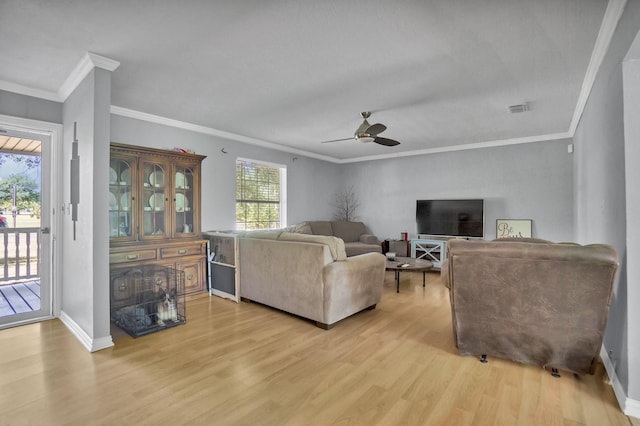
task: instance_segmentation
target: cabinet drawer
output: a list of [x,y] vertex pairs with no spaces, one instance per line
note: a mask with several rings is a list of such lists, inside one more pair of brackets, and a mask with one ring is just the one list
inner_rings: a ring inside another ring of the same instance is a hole
[[116,264],[132,262],[136,262],[148,260],[152,260],[156,259],[156,249],[149,249],[147,250],[138,250],[119,253],[111,253],[109,257],[110,261],[110,264]]
[[194,293],[204,291],[206,290],[206,284],[204,270],[204,261],[202,258],[201,260],[181,262],[176,262],[176,269],[184,272],[185,294]]
[[168,247],[160,249],[160,255],[163,259],[167,258],[180,257],[194,255],[200,255],[204,254],[203,244],[197,244],[199,245],[194,245],[175,247]]

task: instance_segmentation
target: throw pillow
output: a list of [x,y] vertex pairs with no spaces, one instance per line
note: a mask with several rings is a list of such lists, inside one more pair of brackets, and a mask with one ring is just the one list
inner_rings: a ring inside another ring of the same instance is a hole
[[303,222],[292,226],[292,230],[288,232],[290,232],[304,234],[312,234],[311,226],[306,222]]

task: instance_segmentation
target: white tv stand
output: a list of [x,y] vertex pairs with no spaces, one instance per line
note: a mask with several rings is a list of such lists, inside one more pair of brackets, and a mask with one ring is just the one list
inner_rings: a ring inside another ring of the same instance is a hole
[[433,263],[434,268],[440,268],[442,263],[446,257],[447,244],[447,240],[434,239],[430,238],[419,238],[411,240],[411,257],[413,258],[429,260]]

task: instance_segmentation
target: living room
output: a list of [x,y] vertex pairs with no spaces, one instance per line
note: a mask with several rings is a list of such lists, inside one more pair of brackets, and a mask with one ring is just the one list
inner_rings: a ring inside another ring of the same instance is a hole
[[[93,70],[64,103],[18,93],[7,85],[0,87],[0,113],[8,117],[63,124],[64,151],[59,153],[63,167],[59,187],[68,188],[67,165],[74,121],[93,123],[79,130],[78,139],[84,148],[81,152],[82,187],[77,241],[73,239],[68,216],[61,217],[63,257],[60,274],[61,287],[58,308],[76,323],[94,350],[109,346],[108,295],[108,234],[103,225],[107,202],[94,195],[107,184],[98,176],[107,176],[109,142],[115,142],[170,149],[177,146],[207,156],[202,168],[202,229],[233,229],[235,218],[235,161],[239,157],[286,165],[288,176],[287,224],[316,219],[331,219],[332,213],[331,196],[346,185],[353,187],[361,202],[359,216],[380,238],[397,238],[404,230],[415,236],[415,200],[427,198],[482,198],[486,200],[485,239],[494,238],[496,218],[532,218],[534,236],[555,241],[596,242],[612,244],[619,250],[621,264],[604,343],[618,401],[630,415],[638,416],[640,369],[638,315],[633,309],[640,297],[633,283],[640,277],[637,267],[626,259],[635,258],[639,241],[631,220],[639,203],[636,189],[637,172],[629,167],[639,157],[634,145],[639,133],[633,118],[639,85],[633,74],[638,50],[634,39],[639,29],[640,8],[636,2],[627,2],[610,43],[601,50],[603,57],[592,86],[579,120],[563,134],[530,143],[498,143],[417,155],[347,161],[333,161],[248,139],[244,142],[156,116],[111,106],[111,72],[99,67]],[[60,202],[69,202],[66,188]],[[389,136],[394,128],[387,122]]]

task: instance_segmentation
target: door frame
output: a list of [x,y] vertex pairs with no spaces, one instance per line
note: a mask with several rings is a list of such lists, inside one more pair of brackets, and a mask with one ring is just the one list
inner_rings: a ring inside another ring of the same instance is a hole
[[[62,186],[63,180],[62,171],[63,126],[62,124],[5,115],[0,114],[0,127],[15,131],[44,135],[50,138],[50,174],[48,183],[44,182],[45,178],[43,173],[42,191],[48,191],[50,197],[49,201],[50,229],[50,234],[42,234],[42,238],[46,236],[49,240],[50,254],[46,260],[41,259],[48,262],[49,277],[47,285],[50,292],[50,301],[49,312],[41,317],[12,323],[11,326],[15,326],[38,321],[49,318],[59,317],[61,310],[61,301],[62,291],[60,278],[61,274],[60,268],[61,238],[57,238],[62,228],[62,217],[64,207],[60,201],[63,195]],[[41,286],[46,284],[41,281]]]

